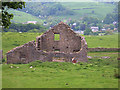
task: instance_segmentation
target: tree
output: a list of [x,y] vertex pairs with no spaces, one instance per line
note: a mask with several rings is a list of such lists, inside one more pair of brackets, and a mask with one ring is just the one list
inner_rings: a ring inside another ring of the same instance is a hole
[[110,24],[110,29],[113,30],[115,26],[112,24]]
[[111,13],[108,13],[104,19],[104,23],[107,24],[112,24],[115,20],[114,19],[115,15]]
[[9,27],[9,29],[5,28],[3,28],[4,33],[5,32],[9,32],[15,30],[17,32],[28,32],[28,31],[36,29],[40,31],[38,32],[42,32],[46,31],[46,27],[45,27],[40,24],[31,24],[33,23],[26,24],[16,23],[12,23]]
[[81,31],[85,30],[86,26],[85,24],[80,24],[80,30],[83,30]]
[[111,31],[106,31],[104,35],[112,35],[114,33]]
[[98,18],[92,17],[85,17],[84,16],[83,21],[88,23],[89,24],[94,23],[95,25],[100,22]]
[[92,34],[92,30],[88,28],[86,28],[85,32],[84,30],[84,35],[88,35]]
[[10,21],[13,17],[13,14],[8,13],[8,11],[6,10],[11,9],[18,9],[18,8],[22,9],[24,7],[25,9],[25,2],[21,2],[23,1],[19,2],[2,2],[2,20],[1,24],[3,27],[4,28],[8,28],[11,23]]

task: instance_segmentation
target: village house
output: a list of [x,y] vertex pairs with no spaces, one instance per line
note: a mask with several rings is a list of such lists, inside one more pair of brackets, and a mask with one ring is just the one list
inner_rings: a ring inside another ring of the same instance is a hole
[[28,21],[22,24],[31,24],[29,23],[35,24],[38,22],[36,21]]
[[7,52],[7,63],[28,63],[36,60],[47,61],[61,60],[65,62],[72,62],[72,58],[76,58],[74,59],[78,62],[81,61],[86,62],[87,60],[87,48],[88,50],[87,44],[84,37],[80,36],[80,35],[75,33],[68,25],[62,22],[53,27],[49,30],[43,34],[37,37],[36,38],[36,43],[35,41],[31,41],[21,46],[15,48]]
[[75,33],[82,34],[84,34],[84,31],[77,30],[79,31],[75,31]]
[[100,30],[102,31],[106,31],[106,29],[104,28],[102,29]]
[[91,27],[92,32],[98,32],[99,28],[100,27]]

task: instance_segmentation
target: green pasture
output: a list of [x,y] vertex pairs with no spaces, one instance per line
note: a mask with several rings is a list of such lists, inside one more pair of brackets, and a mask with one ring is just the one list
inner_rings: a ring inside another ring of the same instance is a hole
[[4,33],[3,31],[2,36],[2,46],[4,55],[7,51],[8,51],[16,47],[24,44],[30,42],[28,41],[36,40],[36,37],[42,34],[40,33],[25,33],[11,32],[9,32],[5,33],[7,32]]
[[[2,66],[2,87],[5,88],[117,88],[118,86],[118,59],[117,61],[118,53],[116,52],[88,52],[88,56],[91,56],[91,59],[88,59],[88,62],[79,62],[76,64],[75,65],[69,62],[42,62],[38,61],[32,62],[28,64],[5,64],[5,62]],[[4,57],[7,51],[11,50],[11,49],[24,44],[30,41],[35,40],[37,39],[35,38],[43,33],[27,33],[9,32],[5,32],[3,33],[2,34],[2,45]],[[114,35],[98,36],[84,36],[86,39],[89,48],[92,47],[113,47],[117,48],[118,46],[118,34],[112,34]],[[105,57],[109,57],[110,58],[105,58]],[[57,36],[56,34],[56,38],[57,40]],[[29,67],[33,66],[32,67],[32,68]]]
[[[80,62],[76,64],[75,65],[69,62],[39,62],[41,61],[32,62],[28,64],[7,64],[9,65],[4,64],[2,68],[2,87],[5,88],[118,88],[118,78],[115,77],[115,76],[118,72],[118,65],[117,58],[118,54],[116,53],[112,53],[107,52],[103,53],[87,53],[89,54],[87,55],[92,57],[92,59],[88,59],[88,63],[87,61],[86,63]],[[106,59],[102,59],[100,58],[104,56],[108,56],[111,58]],[[33,66],[32,67],[32,68],[29,67]]]
[[10,11],[9,9],[9,13],[15,14],[14,15],[14,16],[12,20],[11,21],[15,23],[24,23],[28,21],[36,21],[40,23],[42,23],[44,22],[40,19],[30,14],[23,12],[11,9]]
[[87,36],[89,35],[84,36],[87,42],[88,46],[88,48],[102,47],[105,48],[118,48],[118,34],[112,34],[114,35],[110,35],[98,36]]
[[[112,12],[115,7],[114,5],[110,4],[103,3],[97,2],[65,2],[61,3],[61,4],[68,8],[72,9],[75,13],[78,13],[78,16],[73,18],[76,18],[80,16],[88,16],[86,15],[96,17],[100,19],[102,19],[107,15],[105,14],[111,13],[112,13]],[[94,13],[91,12],[94,11]]]

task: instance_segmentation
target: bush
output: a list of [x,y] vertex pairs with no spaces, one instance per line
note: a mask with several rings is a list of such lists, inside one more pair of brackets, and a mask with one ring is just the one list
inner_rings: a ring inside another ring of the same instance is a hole
[[116,73],[115,72],[114,77],[120,79],[120,74]]
[[98,32],[94,32],[93,35],[98,35]]
[[2,63],[6,61],[5,60],[3,57],[2,62]]

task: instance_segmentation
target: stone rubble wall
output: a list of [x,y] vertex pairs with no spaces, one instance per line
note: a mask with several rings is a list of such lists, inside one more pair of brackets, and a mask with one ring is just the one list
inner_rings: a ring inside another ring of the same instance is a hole
[[34,41],[30,41],[30,42],[23,45],[15,48],[7,52],[7,63],[28,63],[36,59],[37,59],[36,54],[37,54]]
[[[59,49],[61,53],[62,52],[69,53],[75,51],[79,51],[81,47],[81,36],[77,36],[77,34],[72,30],[71,30],[69,26],[62,23],[58,24],[57,26],[55,26],[51,29],[46,32],[41,36],[36,38],[37,39],[36,41],[36,45],[39,50],[43,50],[49,52],[53,51],[57,49],[58,51]],[[56,41],[54,39],[54,34],[59,34],[60,36],[60,40]]]
[[97,47],[99,48],[88,48],[88,52],[92,52],[105,51],[120,51],[120,48],[101,48]]
[[70,53],[58,52],[60,53],[56,52],[45,52],[42,50],[37,50],[36,45],[35,47],[35,42],[33,41],[31,41],[21,46],[15,48],[7,52],[7,62],[8,64],[12,63],[14,64],[21,63],[25,64],[36,60],[40,60],[44,62],[47,61],[52,61],[54,57],[57,57],[64,58],[64,61],[67,62],[72,62],[72,58],[75,57],[76,60],[79,61],[87,61],[87,44],[85,40],[86,39],[82,39],[82,42],[85,44],[82,44],[82,47],[80,51],[75,53]]
[[[8,64],[13,63],[28,63],[36,60],[40,60],[44,62],[45,61],[51,61],[55,58],[63,58],[65,62],[72,62],[72,58],[74,57],[77,61],[87,61],[87,48],[88,50],[87,44],[84,37],[81,36],[76,34],[73,30],[71,30],[69,26],[63,23],[59,23],[59,24],[55,26],[51,29],[46,32],[40,36],[39,35],[36,39],[36,44],[35,41],[31,41],[21,46],[15,48],[7,52],[7,62]],[[60,35],[60,39],[59,41],[55,41],[54,38],[54,34],[58,34],[59,33]],[[60,50],[59,52],[55,52],[55,49],[59,49]]]

